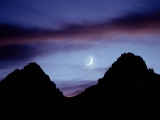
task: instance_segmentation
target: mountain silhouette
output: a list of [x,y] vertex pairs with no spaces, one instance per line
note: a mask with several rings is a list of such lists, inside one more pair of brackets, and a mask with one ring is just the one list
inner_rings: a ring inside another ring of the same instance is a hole
[[[31,119],[39,117],[42,119],[50,119],[53,114],[57,115],[61,112],[60,111],[59,107],[62,102],[63,96],[62,92],[61,92],[57,89],[55,84],[51,81],[50,80],[49,76],[45,74],[41,68],[35,63],[30,63],[21,70],[17,69],[10,74],[3,80],[0,83],[0,106],[1,112],[2,114],[3,112],[4,118],[10,117],[8,119],[14,119],[18,118],[25,119]],[[59,117],[57,116],[52,116],[55,117]]]
[[160,119],[160,75],[155,73],[153,69],[148,69],[146,65],[144,60],[139,56],[137,56],[132,53],[124,53],[118,58],[106,72],[103,77],[98,80],[98,84],[90,87],[80,94],[70,98],[65,97],[59,90],[56,86],[43,71],[36,63],[31,63],[24,67],[24,69],[20,70],[17,69],[10,74],[3,80],[0,83],[0,110],[3,117],[10,119],[14,119],[18,118],[25,119],[35,119],[39,118],[44,119],[110,119]]
[[152,69],[148,69],[143,59],[139,56],[135,56],[134,54],[130,53],[124,53],[118,58],[116,62],[114,62],[109,70],[105,73],[104,77],[99,79],[97,85],[88,88],[82,93],[74,97],[75,101],[77,101],[75,104],[81,103],[82,109],[78,112],[83,111],[84,111],[85,116],[90,115],[89,118],[97,118],[120,119],[120,118],[127,119],[138,119],[159,118],[160,116],[160,75],[156,74]]

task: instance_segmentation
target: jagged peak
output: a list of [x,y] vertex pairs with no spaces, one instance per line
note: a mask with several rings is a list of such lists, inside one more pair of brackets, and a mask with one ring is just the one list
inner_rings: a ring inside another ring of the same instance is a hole
[[22,69],[25,70],[23,71],[30,72],[32,74],[46,74],[44,72],[38,64],[34,62],[32,62],[30,63]]
[[51,81],[48,75],[44,73],[44,72],[38,64],[34,62],[29,63],[28,65],[24,66],[24,68],[20,70],[19,69],[15,69],[13,72],[8,75],[7,76],[7,77],[0,82],[1,84],[6,85],[11,85],[13,87],[24,86],[28,89],[29,89],[35,86],[35,89],[39,89],[38,86],[40,87],[40,86],[44,88],[43,90],[48,89],[52,89],[53,93],[55,91],[61,96],[63,96],[62,92],[57,88],[55,83]]
[[[121,54],[121,55],[112,65],[104,75],[104,77],[98,81],[98,83],[105,82],[108,77],[112,77],[113,78],[118,76],[120,78],[125,76],[130,76],[139,75],[144,76],[148,70],[144,60],[139,56],[133,54],[133,53],[127,52],[129,53],[125,53]],[[126,78],[128,77],[124,77]]]
[[122,69],[125,69],[127,67],[128,68],[132,68],[130,69],[134,68],[136,71],[136,69],[147,70],[147,67],[144,60],[139,56],[135,55],[134,54],[129,52],[130,53],[124,53],[116,60],[118,61],[116,61],[112,64],[112,68],[116,67],[116,70],[118,66],[119,67]]
[[[24,68],[20,70],[19,69],[15,69],[13,72],[6,76],[6,78],[1,81],[3,82],[8,82],[12,83],[16,82],[25,83],[39,84],[46,83],[50,83],[51,81],[48,75],[46,75],[39,65],[37,63],[33,62],[29,63],[28,65],[24,66]],[[56,86],[54,82],[53,84],[56,89]]]

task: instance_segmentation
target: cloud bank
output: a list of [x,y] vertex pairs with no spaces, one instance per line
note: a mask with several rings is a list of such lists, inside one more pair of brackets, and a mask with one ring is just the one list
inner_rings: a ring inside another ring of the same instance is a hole
[[83,42],[93,41],[99,39],[106,39],[106,42],[111,42],[108,38],[124,34],[135,35],[146,35],[151,34],[156,35],[160,35],[160,9],[156,9],[154,10],[141,13],[130,13],[122,17],[116,18],[109,21],[111,22],[102,22],[91,24],[72,24],[64,25],[63,28],[56,30],[40,29],[36,28],[32,29],[21,27],[23,26],[9,25],[1,24],[0,27],[0,45],[13,44],[21,43],[36,42],[43,42],[47,41],[62,42],[74,41]]

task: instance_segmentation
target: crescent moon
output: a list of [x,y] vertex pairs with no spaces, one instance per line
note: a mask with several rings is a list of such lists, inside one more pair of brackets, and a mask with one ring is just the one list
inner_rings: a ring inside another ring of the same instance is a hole
[[88,65],[91,65],[93,61],[92,57],[89,58],[91,59],[90,63],[86,64]]

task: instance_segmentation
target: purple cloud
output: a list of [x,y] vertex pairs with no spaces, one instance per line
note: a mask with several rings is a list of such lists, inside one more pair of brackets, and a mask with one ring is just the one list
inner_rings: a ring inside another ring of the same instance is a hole
[[30,51],[33,51],[33,47],[28,45],[21,44],[18,44],[14,45],[10,45],[4,46],[0,46],[0,62],[11,61],[15,61],[19,60],[17,61],[22,61],[28,59],[29,59],[29,57],[33,56],[33,53]]
[[[49,40],[59,42],[59,41],[63,42],[74,41],[82,41],[84,42],[92,40],[92,41],[98,38],[107,38],[115,36],[115,34],[118,35],[125,34],[134,35],[134,34],[138,35],[144,34],[142,35],[155,34],[160,35],[160,29],[159,31],[160,25],[160,9],[153,9],[155,10],[138,13],[130,13],[124,16],[110,20],[110,22],[101,22],[93,24],[69,24],[62,27],[64,28],[57,30],[37,29],[28,29],[23,27],[0,24],[0,41],[1,45],[8,44],[24,43],[33,42],[44,42]],[[110,41],[108,40],[108,42],[112,42]]]
[[57,42],[48,43],[40,42],[42,43],[26,44],[16,44],[6,45],[0,46],[0,64],[1,68],[0,69],[5,69],[12,66],[12,65],[19,64],[22,62],[26,61],[30,62],[29,61],[39,56],[42,56],[48,54],[53,54],[61,52],[66,52],[77,51],[86,49],[90,49],[96,45],[92,44],[87,44],[81,43],[83,44],[73,43],[55,43]]
[[81,93],[82,92],[87,88],[93,85],[97,84],[97,80],[81,80],[73,79],[75,80],[70,80],[68,81],[67,79],[66,83],[64,80],[57,80],[56,85],[63,93],[65,96],[70,97],[74,96]]

